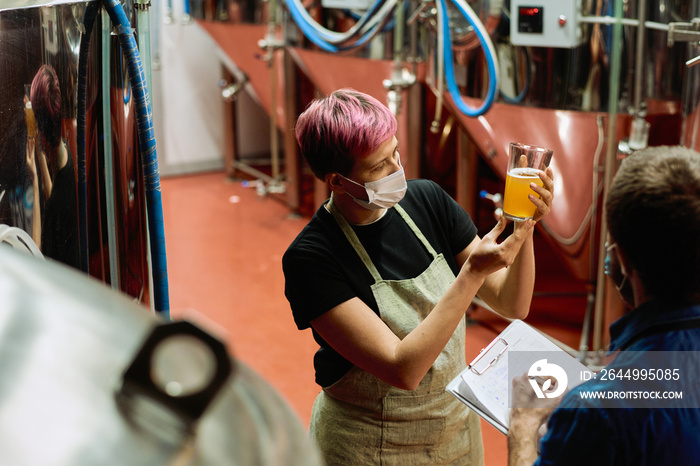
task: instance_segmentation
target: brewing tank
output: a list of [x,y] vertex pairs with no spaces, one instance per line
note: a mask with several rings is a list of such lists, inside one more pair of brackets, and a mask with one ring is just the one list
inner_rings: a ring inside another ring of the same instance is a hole
[[189,322],[166,322],[123,295],[63,264],[51,263],[3,246],[0,250],[0,382],[0,464],[22,466],[121,465],[125,466],[196,465],[321,465],[320,458],[296,415],[282,397],[250,367],[230,356],[230,351],[212,334]]

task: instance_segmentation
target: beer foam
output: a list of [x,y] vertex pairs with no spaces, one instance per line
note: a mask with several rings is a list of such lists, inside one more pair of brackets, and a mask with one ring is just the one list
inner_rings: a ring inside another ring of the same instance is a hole
[[539,178],[538,173],[541,173],[543,171],[538,169],[529,167],[522,167],[511,169],[508,173],[509,176],[519,178]]

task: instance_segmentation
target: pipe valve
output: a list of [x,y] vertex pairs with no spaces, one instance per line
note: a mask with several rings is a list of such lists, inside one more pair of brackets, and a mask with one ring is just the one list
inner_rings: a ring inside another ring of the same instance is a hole
[[[670,48],[677,42],[695,42],[700,44],[700,18],[694,18],[690,23],[680,22],[673,22],[669,23],[667,42],[667,46]],[[700,55],[686,61],[686,66],[691,67],[700,64]]]
[[245,86],[249,81],[248,77],[244,72],[241,78],[237,81],[233,83],[229,83],[225,80],[220,80],[218,84],[221,89],[221,95],[223,99],[227,102],[231,102],[235,101],[239,93],[243,90]]

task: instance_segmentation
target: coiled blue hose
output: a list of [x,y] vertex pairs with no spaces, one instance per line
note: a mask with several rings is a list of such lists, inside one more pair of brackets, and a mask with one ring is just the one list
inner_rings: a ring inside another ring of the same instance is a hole
[[[155,311],[167,318],[169,317],[169,301],[167,267],[164,235],[161,192],[157,159],[155,135],[151,110],[145,76],[133,31],[119,0],[101,0],[112,22],[126,58],[135,106],[139,146],[144,180],[151,258],[154,302]],[[86,62],[88,46],[83,47],[81,42],[80,58],[84,55],[82,68],[79,72],[78,124],[79,180],[79,199],[81,203],[81,259],[87,272],[87,224],[82,225],[87,216],[87,206],[85,192],[86,179],[85,166],[85,117],[87,69]],[[91,9],[93,5],[99,6],[98,1],[89,5],[85,15],[85,33],[92,30],[97,8]]]
[[[343,10],[344,14],[357,21],[363,20],[364,16],[356,13],[348,9]],[[386,32],[391,31],[394,27],[395,23],[395,19],[391,19],[382,29],[381,32]],[[408,3],[404,3],[404,11],[408,9]],[[375,7],[374,5],[369,11],[371,11]]]
[[[332,43],[336,37],[332,34],[328,34],[316,29],[311,24],[316,22],[311,18],[304,7],[299,0],[286,0],[286,3],[292,17],[299,27],[304,35],[313,43],[323,50],[332,53],[336,53],[360,47],[370,40],[379,31],[385,27],[380,21],[350,46],[339,46]],[[363,17],[358,25],[361,26],[368,22],[383,0],[376,0]]]
[[490,108],[494,101],[498,91],[498,73],[495,53],[492,48],[490,40],[484,31],[473,17],[473,11],[468,11],[469,6],[459,1],[452,2],[465,17],[472,26],[482,46],[487,63],[489,78],[489,85],[487,95],[481,106],[475,109],[468,106],[463,100],[459,89],[455,81],[452,46],[447,10],[446,0],[437,0],[437,6],[443,10],[444,23],[442,30],[444,41],[444,55],[445,77],[450,95],[460,111],[466,115],[472,117],[477,117],[482,115]]
[[[494,101],[498,92],[498,73],[497,60],[490,39],[472,10],[463,0],[453,0],[454,4],[472,26],[482,46],[486,58],[489,76],[489,86],[486,98],[480,107],[474,109],[465,104],[455,80],[454,72],[453,55],[446,0],[437,0],[436,4],[442,11],[443,23],[441,27],[445,46],[444,51],[444,62],[445,74],[448,90],[458,109],[467,116],[476,117],[482,115],[490,108]],[[375,26],[351,47],[341,47],[331,43],[335,37],[313,27],[314,20],[310,17],[299,0],[285,0],[288,8],[293,18],[305,36],[324,51],[335,53],[362,45],[374,36],[381,24]],[[376,12],[381,0],[377,0],[360,20],[365,22]]]

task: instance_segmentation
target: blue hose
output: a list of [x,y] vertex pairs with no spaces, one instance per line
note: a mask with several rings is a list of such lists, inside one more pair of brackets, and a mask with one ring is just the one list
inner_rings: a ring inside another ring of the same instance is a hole
[[[312,28],[310,30],[310,22],[314,20],[307,14],[305,8],[302,12],[303,5],[300,2],[292,0],[287,0],[288,6],[294,17],[302,19],[302,22],[296,21],[301,27],[305,26],[304,31],[310,33],[317,38],[324,41],[330,42],[332,43],[334,38],[332,34],[326,33],[322,31],[317,31]],[[360,27],[364,26],[375,12],[383,0],[376,0],[368,10],[364,16],[359,18],[359,20],[356,26]]]
[[[364,16],[353,12],[354,11],[347,9],[343,9],[343,13],[356,21],[362,20]],[[394,27],[395,23],[395,19],[391,18],[393,19],[387,23],[383,28],[381,32],[386,32],[391,31]],[[408,4],[407,1],[404,5],[404,11],[408,10]],[[368,12],[373,10],[377,4],[376,2]]]
[[127,62],[134,101],[136,108],[136,119],[146,198],[149,238],[150,237],[153,286],[155,311],[169,318],[169,306],[167,265],[165,245],[160,182],[159,177],[155,135],[148,93],[145,76],[133,31],[119,0],[102,0],[113,23]]
[[[305,36],[313,43],[323,50],[332,53],[337,53],[359,47],[363,45],[375,35],[377,31],[384,27],[380,22],[375,26],[370,29],[367,33],[351,46],[337,46],[330,43],[333,38],[314,29],[310,23],[313,19],[309,18],[303,5],[299,4],[294,0],[285,0],[291,15]],[[363,23],[367,22],[375,11],[381,0],[376,0],[362,19]]]
[[86,112],[87,90],[87,68],[90,40],[96,17],[100,6],[100,2],[90,2],[86,8],[83,20],[84,29],[81,38],[78,63],[77,106],[77,160],[78,182],[79,235],[80,249],[80,267],[83,272],[88,273],[88,256],[87,189],[86,158]]
[[486,58],[489,75],[489,86],[487,95],[481,106],[475,109],[468,106],[463,100],[459,89],[455,80],[451,37],[447,12],[446,0],[437,0],[438,7],[443,9],[445,21],[443,28],[444,47],[445,77],[450,95],[460,111],[470,117],[478,117],[488,111],[493,103],[497,94],[498,88],[498,82],[495,58],[487,45],[487,38],[468,13],[459,2],[454,2],[455,5],[465,17],[472,26],[482,46]]

